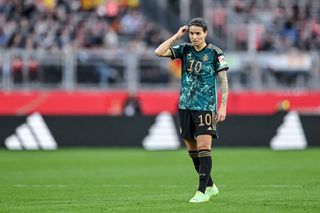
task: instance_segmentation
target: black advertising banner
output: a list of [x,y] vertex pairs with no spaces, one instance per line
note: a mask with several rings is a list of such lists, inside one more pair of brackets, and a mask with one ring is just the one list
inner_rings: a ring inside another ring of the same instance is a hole
[[[178,117],[169,115],[160,119],[156,116],[136,116],[132,117],[118,116],[42,116],[38,114],[37,117],[32,118],[29,116],[0,116],[0,147],[6,147],[6,144],[27,143],[34,141],[30,137],[35,137],[38,141],[47,138],[53,137],[56,142],[58,147],[142,147],[144,139],[151,135],[162,138],[161,134],[172,134],[172,137],[163,138],[163,143],[169,142],[165,140],[178,140],[182,144],[179,135]],[[226,121],[222,123],[218,126],[218,132],[219,136],[218,140],[214,142],[214,146],[225,147],[270,147],[270,142],[278,143],[278,141],[285,141],[288,137],[298,141],[305,140],[307,147],[320,146],[320,115],[300,115],[292,113],[284,114],[279,114],[273,115],[250,115],[228,116]],[[48,147],[54,147],[50,141]]]

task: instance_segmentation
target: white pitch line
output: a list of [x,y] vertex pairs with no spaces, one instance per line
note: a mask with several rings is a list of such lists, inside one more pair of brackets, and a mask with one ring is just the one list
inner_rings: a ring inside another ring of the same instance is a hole
[[31,185],[27,184],[17,184],[13,185],[14,187],[21,188],[25,188],[29,187],[36,188],[59,188],[68,187],[68,185],[55,185],[47,184],[43,185],[35,184],[36,185],[30,184]]
[[301,188],[304,186],[302,185],[297,185],[281,184],[268,184],[266,185],[257,185],[258,187],[271,188]]
[[[49,184],[42,184],[44,185],[38,184],[16,184],[12,186],[14,187],[21,188],[29,188],[27,187],[34,188],[54,188],[73,187],[79,187],[83,185],[65,185],[57,184],[59,185]],[[104,188],[110,188],[114,187],[127,188],[144,188],[147,186],[144,184],[105,184],[101,185],[95,185],[91,187]],[[176,185],[172,184],[174,185],[159,185],[159,187],[164,188],[183,188],[189,185]]]

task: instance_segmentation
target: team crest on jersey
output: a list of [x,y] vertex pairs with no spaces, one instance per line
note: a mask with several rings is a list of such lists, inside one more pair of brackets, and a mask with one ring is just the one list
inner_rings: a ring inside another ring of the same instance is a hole
[[207,54],[205,54],[202,59],[204,61],[208,61],[209,58]]

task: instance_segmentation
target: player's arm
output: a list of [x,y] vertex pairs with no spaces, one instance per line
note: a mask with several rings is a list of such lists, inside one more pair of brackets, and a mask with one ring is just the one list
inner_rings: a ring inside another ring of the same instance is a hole
[[181,27],[180,28],[177,33],[172,36],[157,47],[155,51],[155,54],[160,57],[170,57],[172,56],[172,52],[171,52],[170,48],[174,42],[178,40],[180,38],[185,35],[188,30],[188,26],[186,25],[185,25]]
[[227,71],[225,70],[221,70],[223,71],[218,72],[218,78],[220,82],[221,96],[221,103],[216,116],[216,121],[219,122],[224,121],[226,117],[226,112],[228,96],[228,88]]

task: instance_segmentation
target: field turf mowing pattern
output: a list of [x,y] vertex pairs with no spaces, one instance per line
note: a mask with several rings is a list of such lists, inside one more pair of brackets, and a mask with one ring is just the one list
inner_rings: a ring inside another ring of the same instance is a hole
[[193,196],[197,188],[198,178],[192,165],[191,160],[184,149],[173,151],[147,151],[140,149],[92,149],[81,148],[77,149],[60,149],[56,151],[8,151],[0,148],[0,213],[8,212],[17,213],[23,212],[38,213],[55,212],[59,213],[70,212],[78,213],[83,212],[90,213],[94,212],[153,213],[159,212],[170,213],[208,212],[235,213],[270,213],[284,212],[293,213],[320,212],[320,149],[309,149],[302,151],[272,151],[268,149],[245,148],[218,148],[213,151],[214,179],[220,190],[220,194],[209,202],[200,204],[191,204],[187,201]]

